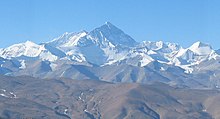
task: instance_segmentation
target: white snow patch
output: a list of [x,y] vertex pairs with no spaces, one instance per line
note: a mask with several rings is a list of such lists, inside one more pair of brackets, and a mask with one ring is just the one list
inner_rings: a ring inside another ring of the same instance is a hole
[[65,113],[67,116],[68,110],[69,109],[65,109],[64,111],[64,115]]
[[0,89],[1,90],[4,92],[6,92],[6,90],[4,89]]
[[17,98],[17,96],[12,92],[6,92],[8,91],[4,89],[0,89],[0,96],[2,96],[8,98]]
[[155,51],[151,50],[150,49],[147,53],[150,55],[155,54],[157,54]]
[[85,112],[89,113],[89,110],[88,112],[86,108],[84,111]]
[[215,77],[217,77],[215,72],[213,75]]
[[212,51],[211,45],[210,47],[208,44],[200,43],[202,42],[197,42],[195,43],[190,47],[189,48],[189,49],[197,54],[202,55],[209,55]]
[[207,112],[207,110],[205,109],[201,110],[204,112]]
[[165,71],[165,68],[163,67],[160,68],[161,71]]
[[4,94],[0,94],[0,95],[4,97],[9,98],[8,96]]
[[140,61],[141,65],[141,67],[145,66],[151,62],[155,60],[150,57],[150,56],[143,53],[139,54],[142,56],[142,60]]
[[61,77],[64,76],[65,72],[64,70],[61,75]]
[[20,65],[19,69],[25,69],[26,67],[25,60],[21,60],[20,62],[21,66]]
[[189,74],[193,72],[193,68],[187,68],[189,67],[185,68],[185,71],[184,72]]
[[52,64],[51,62],[50,66],[53,72],[56,68],[57,66],[57,64],[53,63]]
[[51,61],[55,61],[59,58],[58,57],[54,55],[49,52],[45,52],[40,54],[40,59],[45,60]]

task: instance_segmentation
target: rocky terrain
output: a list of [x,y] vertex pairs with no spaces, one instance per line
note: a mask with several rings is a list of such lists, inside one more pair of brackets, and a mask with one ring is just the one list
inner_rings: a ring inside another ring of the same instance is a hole
[[27,119],[31,118],[36,119],[80,119],[109,119],[107,118],[116,119],[210,119],[214,118],[216,119],[220,118],[220,113],[219,108],[220,104],[218,100],[220,99],[220,93],[218,90],[200,89],[193,89],[174,87],[161,83],[146,84],[128,83],[110,83],[92,79],[88,80],[75,80],[63,78],[61,79],[39,79],[27,76],[12,77],[6,76],[0,76],[0,117],[3,119]]

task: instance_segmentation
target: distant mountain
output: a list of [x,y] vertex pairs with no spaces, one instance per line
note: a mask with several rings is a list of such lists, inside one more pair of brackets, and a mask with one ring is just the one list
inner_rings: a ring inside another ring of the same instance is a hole
[[59,58],[65,57],[66,54],[63,52],[54,47],[50,46],[46,44],[39,45],[34,43],[30,41],[26,41],[25,43],[21,43],[10,46],[7,48],[1,50],[0,52],[0,56],[7,59],[15,58],[19,58],[24,59],[21,57],[32,58],[38,58],[42,60],[54,61],[58,59]]
[[[78,79],[90,79],[103,80],[111,82],[136,82],[141,83],[164,82],[171,85],[174,85],[190,87],[215,87],[219,85],[216,80],[210,80],[213,73],[207,73],[207,71],[213,71],[219,66],[220,52],[219,50],[215,50],[209,45],[198,41],[188,48],[184,48],[178,44],[172,43],[144,41],[140,43],[135,41],[135,40],[118,28],[109,22],[106,22],[105,24],[89,32],[85,31],[74,33],[66,33],[46,43],[36,44],[30,41],[23,43],[15,44],[6,48],[0,49],[0,74],[10,75],[14,76],[21,75],[28,75],[36,77],[50,78],[63,77]],[[206,64],[210,66],[207,68],[203,67]],[[199,76],[203,74],[203,78]],[[215,72],[216,75],[219,72]]]
[[[64,51],[70,56],[72,60],[80,61],[80,62],[84,61],[92,63],[99,65],[102,65],[111,61],[114,60],[118,61],[119,60],[128,53],[129,46],[130,47],[137,45],[136,41],[119,29],[107,21],[105,24],[97,28],[96,28],[90,32],[83,31],[78,33],[66,33],[64,34],[60,37],[56,38],[47,44],[57,47],[63,51]],[[126,49],[127,47],[127,50],[123,50]]]

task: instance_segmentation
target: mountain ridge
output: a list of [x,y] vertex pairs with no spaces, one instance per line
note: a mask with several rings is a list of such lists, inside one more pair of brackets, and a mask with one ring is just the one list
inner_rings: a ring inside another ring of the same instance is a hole
[[[15,44],[6,48],[0,49],[0,57],[2,57],[2,61],[0,63],[0,71],[4,72],[5,75],[29,75],[37,77],[41,76],[46,78],[55,76],[59,77],[76,78],[87,78],[96,77],[97,80],[107,80],[111,82],[151,82],[149,79],[160,78],[156,81],[166,81],[171,85],[182,85],[181,82],[185,82],[185,85],[190,86],[189,81],[186,81],[186,77],[193,80],[196,85],[208,86],[209,85],[215,85],[217,79],[215,78],[210,82],[209,79],[214,77],[205,78],[205,82],[209,82],[208,84],[201,83],[197,79],[201,73],[208,72],[207,68],[199,73],[198,67],[208,62],[213,63],[219,62],[220,57],[219,50],[214,50],[210,45],[198,41],[187,48],[184,48],[178,44],[160,41],[155,42],[149,41],[138,42],[118,28],[109,22],[96,28],[89,32],[85,31],[66,33],[48,42],[37,44],[30,41],[23,43]],[[102,73],[107,75],[106,72],[112,73],[113,78],[107,77],[98,72],[106,71]],[[177,71],[180,78],[174,80]],[[202,74],[208,76],[214,74],[212,73]],[[122,71],[117,67],[121,67],[125,71]],[[190,77],[197,78],[194,80]],[[80,68],[78,65],[84,66]],[[45,66],[47,70],[43,70]],[[135,76],[137,80],[133,80]],[[29,70],[35,70],[32,72]],[[104,76],[107,79],[103,79]]]

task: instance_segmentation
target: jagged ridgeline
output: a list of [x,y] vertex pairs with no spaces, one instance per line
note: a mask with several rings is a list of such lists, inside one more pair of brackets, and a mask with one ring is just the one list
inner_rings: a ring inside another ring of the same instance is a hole
[[162,82],[170,85],[195,88],[217,88],[220,86],[218,77],[219,77],[220,62],[219,57],[219,50],[215,50],[209,45],[198,41],[188,48],[184,48],[177,44],[173,43],[165,43],[161,41],[155,42],[146,41],[140,42],[136,41],[117,27],[107,21],[105,24],[89,32],[83,31],[75,33],[66,33],[46,43],[37,44],[30,41],[23,43],[15,44],[6,48],[0,49],[0,74],[4,75],[17,76],[24,75],[43,78],[57,78],[62,77],[80,80],[81,79],[89,79],[106,81],[111,82],[130,82],[145,83]]

